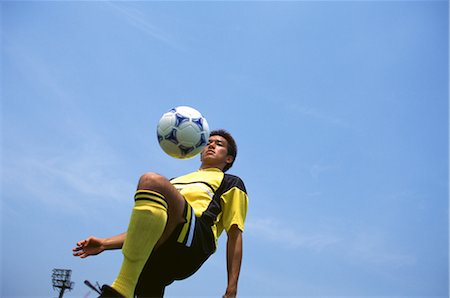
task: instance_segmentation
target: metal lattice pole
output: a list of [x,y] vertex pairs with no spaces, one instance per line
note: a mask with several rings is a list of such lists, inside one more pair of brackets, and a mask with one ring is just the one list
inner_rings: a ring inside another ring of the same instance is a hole
[[73,289],[74,284],[75,283],[70,281],[71,277],[71,270],[65,269],[53,269],[52,279],[53,289],[55,290],[59,289],[59,298],[62,298],[66,289],[70,290],[69,291]]

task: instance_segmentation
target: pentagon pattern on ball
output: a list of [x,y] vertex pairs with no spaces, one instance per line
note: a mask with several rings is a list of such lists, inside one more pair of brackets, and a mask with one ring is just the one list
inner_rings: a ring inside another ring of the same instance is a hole
[[157,135],[159,143],[164,152],[173,157],[180,159],[186,159],[194,157],[202,151],[208,140],[210,132],[208,124],[206,120],[201,114],[201,113],[193,108],[185,106],[180,106],[170,110],[160,118],[157,128]]

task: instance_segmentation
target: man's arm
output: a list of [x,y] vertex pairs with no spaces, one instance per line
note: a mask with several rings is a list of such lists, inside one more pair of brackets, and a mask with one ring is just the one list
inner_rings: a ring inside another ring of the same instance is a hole
[[100,238],[92,236],[78,242],[77,243],[75,248],[73,248],[73,255],[81,258],[85,258],[92,255],[96,255],[106,250],[118,249],[122,248],[127,232],[114,236],[106,238]]
[[223,298],[232,298],[236,297],[237,293],[237,288],[240,271],[242,259],[243,248],[242,231],[236,226],[238,225],[234,225],[228,230],[227,251],[227,262],[228,280],[228,284],[225,295],[224,294]]

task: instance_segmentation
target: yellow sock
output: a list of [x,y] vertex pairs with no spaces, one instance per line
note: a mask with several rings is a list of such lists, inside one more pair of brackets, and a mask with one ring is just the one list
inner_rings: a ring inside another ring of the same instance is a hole
[[135,197],[135,205],[132,211],[128,228],[126,239],[123,246],[122,251],[124,257],[119,274],[113,283],[112,287],[126,297],[134,297],[134,292],[138,279],[143,268],[155,245],[163,233],[167,220],[167,204],[163,196],[156,192],[145,190],[137,190]]

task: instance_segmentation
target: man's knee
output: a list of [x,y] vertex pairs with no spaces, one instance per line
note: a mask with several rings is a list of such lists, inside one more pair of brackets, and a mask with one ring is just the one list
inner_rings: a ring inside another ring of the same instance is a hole
[[140,177],[138,185],[138,189],[142,189],[153,190],[158,191],[165,186],[168,181],[165,177],[156,173],[151,172],[147,172],[149,173],[146,173]]

